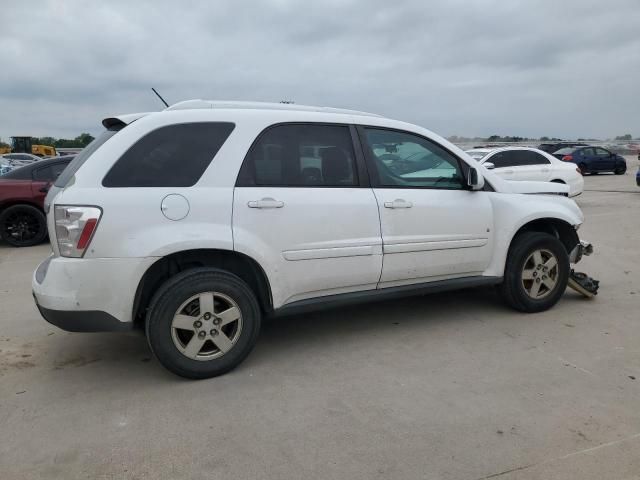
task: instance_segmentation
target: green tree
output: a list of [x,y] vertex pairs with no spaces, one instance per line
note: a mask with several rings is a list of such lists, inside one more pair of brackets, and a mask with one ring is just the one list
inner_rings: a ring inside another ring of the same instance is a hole
[[621,136],[617,136],[616,135],[615,140],[629,141],[632,140],[632,135],[630,134],[626,134]]

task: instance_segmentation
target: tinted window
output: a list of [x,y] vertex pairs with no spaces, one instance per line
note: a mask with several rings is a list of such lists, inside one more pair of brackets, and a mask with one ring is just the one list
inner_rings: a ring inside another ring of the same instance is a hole
[[280,186],[303,187],[343,187],[354,186],[358,184],[352,140],[349,127],[345,126],[313,124],[286,124],[269,128],[258,138],[245,158],[238,180],[238,186]]
[[580,153],[585,156],[593,156],[595,155],[594,150],[593,148],[585,148],[581,150],[580,149]]
[[52,182],[56,180],[67,166],[68,162],[60,162],[52,164],[45,167],[37,169],[33,171],[33,180],[39,181],[43,181]]
[[486,161],[494,164],[495,168],[502,168],[515,166],[515,159],[513,153],[515,152],[510,152],[499,152],[488,158]]
[[533,151],[521,151],[522,157],[523,157],[524,165],[539,165],[550,164],[550,161],[540,154]]
[[369,128],[365,128],[366,141],[369,148],[369,155],[374,165],[378,185],[389,187],[422,187],[456,189],[463,189],[463,178],[457,158],[440,146],[416,135],[405,132]]
[[567,147],[563,148],[554,152],[554,154],[567,155],[573,154],[576,149],[574,148]]
[[203,122],[201,123],[188,123],[165,126],[151,132],[144,136],[123,154],[106,175],[103,181],[104,187],[185,187],[192,186],[198,181],[234,128],[234,124],[218,122]]
[[608,157],[610,156],[610,152],[602,148],[596,148],[595,151],[597,156],[604,157]]

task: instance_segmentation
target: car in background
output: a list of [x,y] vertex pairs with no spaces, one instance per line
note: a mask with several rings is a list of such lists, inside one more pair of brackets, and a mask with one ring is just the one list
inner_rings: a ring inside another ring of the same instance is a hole
[[572,147],[579,146],[586,146],[587,144],[579,142],[552,142],[548,143],[543,143],[538,145],[537,149],[549,153],[553,153],[562,148]]
[[50,186],[57,178],[74,157],[68,156],[42,160],[13,170],[0,177],[0,238],[9,244],[18,247],[32,246],[42,242],[47,236],[46,218],[44,212],[44,200]]
[[636,173],[636,182],[639,187],[640,185],[640,167],[639,167],[637,172]]
[[1,158],[9,160],[13,160],[30,161],[32,162],[41,160],[41,157],[39,157],[35,155],[27,153],[9,153],[1,156]]
[[569,196],[573,197],[582,193],[584,185],[584,180],[580,172],[575,166],[559,160],[544,151],[528,147],[503,147],[499,148],[480,148],[469,150],[466,153],[479,162],[486,168],[492,170],[506,180],[525,181],[546,181],[565,184],[569,186]]
[[553,153],[553,156],[565,162],[570,162],[578,166],[578,167],[583,174],[591,173],[612,172],[617,175],[621,175],[625,173],[627,168],[626,161],[622,156],[612,152],[602,147],[594,146],[586,146],[584,147],[570,147],[561,149]]

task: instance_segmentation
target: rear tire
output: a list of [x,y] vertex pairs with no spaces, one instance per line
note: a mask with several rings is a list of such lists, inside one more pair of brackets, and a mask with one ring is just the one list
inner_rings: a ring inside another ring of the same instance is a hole
[[518,311],[530,313],[544,311],[556,304],[566,289],[570,271],[570,262],[564,245],[554,236],[539,232],[524,232],[516,237],[512,242],[507,259],[503,283],[498,287],[503,300],[510,306]]
[[214,268],[198,268],[177,274],[163,284],[152,299],[146,320],[146,334],[151,350],[165,368],[182,377],[193,379],[202,379],[221,375],[233,369],[245,359],[255,345],[260,330],[261,312],[256,297],[247,284],[235,275]]
[[44,241],[47,235],[46,216],[37,208],[30,205],[23,204],[7,207],[0,215],[0,237],[9,244],[16,247],[26,247],[36,245]]
[[614,170],[614,174],[617,175],[622,175],[626,173],[626,166],[620,166],[622,167],[618,167]]

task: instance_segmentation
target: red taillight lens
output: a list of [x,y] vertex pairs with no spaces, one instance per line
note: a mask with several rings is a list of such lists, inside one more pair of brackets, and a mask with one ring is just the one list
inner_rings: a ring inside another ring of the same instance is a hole
[[572,155],[566,155],[562,157],[562,161],[573,161],[573,159]]
[[78,241],[76,249],[80,250],[84,250],[87,246],[89,242],[97,224],[97,218],[91,218],[86,221],[83,229]]
[[66,205],[56,205],[54,208],[55,230],[55,236],[58,246],[60,255],[64,257],[81,258],[90,243],[98,224],[102,213],[100,207],[88,206]]

